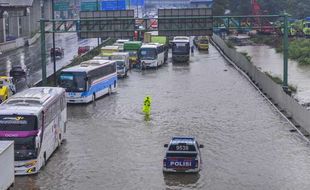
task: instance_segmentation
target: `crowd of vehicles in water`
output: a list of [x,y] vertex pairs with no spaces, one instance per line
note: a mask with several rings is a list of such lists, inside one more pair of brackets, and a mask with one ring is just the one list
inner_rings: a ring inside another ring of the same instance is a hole
[[[2,104],[0,106],[0,139],[5,141],[10,140],[14,142],[15,175],[25,175],[38,173],[42,166],[44,166],[51,155],[61,144],[65,136],[66,131],[67,113],[67,103],[90,103],[103,96],[115,92],[117,88],[118,78],[123,78],[127,76],[130,69],[135,68],[142,69],[153,68],[157,68],[166,63],[168,59],[169,43],[168,38],[152,33],[147,39],[150,40],[146,42],[123,40],[119,40],[111,46],[102,47],[100,55],[83,62],[78,65],[66,68],[60,71],[58,82],[59,87],[38,87],[30,88],[16,94],[16,89],[13,83],[13,77],[0,77],[0,95]],[[201,168],[200,148],[202,148],[193,137],[174,137],[171,142],[164,160],[164,166],[163,170],[166,172],[198,172]],[[188,62],[190,58],[190,38],[185,36],[174,37],[172,44],[172,57],[173,61],[182,62]],[[9,74],[18,76],[26,74],[19,68],[17,68]],[[198,40],[201,45],[196,47],[204,48],[203,42]],[[3,95],[2,90],[4,89],[8,90]],[[85,53],[83,49],[80,53]],[[184,150],[179,149],[182,146]],[[88,51],[88,47],[84,50]]]

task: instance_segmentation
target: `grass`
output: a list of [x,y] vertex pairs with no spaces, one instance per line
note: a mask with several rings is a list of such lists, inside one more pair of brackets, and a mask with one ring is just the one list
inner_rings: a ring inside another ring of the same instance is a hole
[[252,57],[247,54],[249,53],[245,52],[241,52],[242,56],[243,54],[249,62],[252,63]]
[[[281,78],[277,76],[275,76],[273,75],[268,72],[263,72],[276,83],[280,85],[282,85],[283,82]],[[291,85],[289,84],[288,86],[289,90],[293,92],[294,93],[298,92],[297,91],[297,86]]]
[[229,39],[228,41],[225,41],[227,46],[232,49],[236,49],[234,43],[233,45],[233,41],[232,43]]
[[[289,44],[289,53],[288,58],[297,61],[299,64],[304,65],[310,65],[310,39],[290,39]],[[265,44],[274,47],[278,53],[283,53],[282,37],[276,36],[266,36],[258,35],[251,38],[251,39],[254,43],[261,44]]]
[[282,37],[277,35],[276,36],[274,35],[255,35],[250,38],[250,40],[257,44],[263,44],[271,46],[276,48],[282,46]]

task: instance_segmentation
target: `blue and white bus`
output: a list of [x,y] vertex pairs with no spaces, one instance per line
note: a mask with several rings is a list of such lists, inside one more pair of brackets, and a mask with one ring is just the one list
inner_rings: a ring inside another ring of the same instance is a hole
[[65,88],[66,92],[66,98],[68,103],[88,103],[94,101],[98,98],[106,94],[110,94],[116,90],[117,86],[117,74],[116,65],[115,61],[107,60],[90,60],[81,63],[80,65],[68,68],[61,71],[59,79],[59,86]]

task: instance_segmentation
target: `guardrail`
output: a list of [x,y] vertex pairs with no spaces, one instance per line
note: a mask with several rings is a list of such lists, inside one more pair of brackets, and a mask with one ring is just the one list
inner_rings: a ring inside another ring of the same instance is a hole
[[[92,59],[92,58],[100,53],[101,47],[108,45],[109,45],[113,44],[115,40],[110,38],[104,40],[100,45],[95,48],[94,48],[86,53],[84,55],[75,57],[71,62],[71,63],[57,70],[56,74],[58,77],[58,75],[62,69],[76,65],[80,64],[81,62],[86,61]],[[50,74],[47,78],[47,86],[54,86],[53,81],[53,74]],[[40,81],[36,82],[33,86],[42,86],[42,78]]]

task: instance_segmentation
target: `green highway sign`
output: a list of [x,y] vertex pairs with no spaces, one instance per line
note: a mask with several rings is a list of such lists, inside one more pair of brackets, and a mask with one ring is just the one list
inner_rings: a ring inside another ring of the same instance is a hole
[[98,6],[97,2],[81,2],[81,11],[94,11],[98,10]]
[[55,3],[54,4],[54,10],[57,11],[68,11],[69,7],[69,2],[57,2]]

